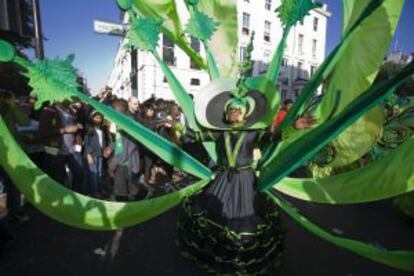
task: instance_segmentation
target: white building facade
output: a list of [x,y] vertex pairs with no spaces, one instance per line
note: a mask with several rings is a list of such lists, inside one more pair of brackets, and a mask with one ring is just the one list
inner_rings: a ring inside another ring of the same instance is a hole
[[[327,20],[330,15],[325,4],[321,9],[314,10],[301,22],[292,29],[287,41],[278,86],[283,99],[295,99],[310,76],[315,71],[325,58],[325,52],[327,25]],[[239,28],[239,42],[238,53],[239,59],[243,59],[252,31],[255,31],[254,49],[252,56],[254,63],[253,75],[265,73],[282,36],[282,28],[279,20],[274,11],[280,4],[281,0],[237,0]],[[141,102],[153,96],[166,99],[173,99],[173,95],[160,68],[150,53],[140,51],[136,54],[137,70],[136,77],[131,70],[131,55],[130,50],[126,50],[123,46],[125,42],[121,40],[114,64],[113,70],[107,84],[113,88],[114,93],[121,97],[126,98],[135,95]],[[208,74],[197,69],[186,54],[176,46],[172,45],[168,38],[161,36],[158,51],[190,94],[196,95],[210,80]],[[194,40],[191,45],[204,56],[203,49],[199,42]],[[178,10],[183,10],[183,18],[189,17],[185,7],[180,5]],[[136,79],[137,90],[133,92],[131,77]]]

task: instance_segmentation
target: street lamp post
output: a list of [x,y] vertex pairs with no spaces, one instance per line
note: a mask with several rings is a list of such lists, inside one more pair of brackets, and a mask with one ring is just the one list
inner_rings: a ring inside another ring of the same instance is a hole
[[41,23],[40,6],[39,0],[32,0],[33,12],[34,27],[35,35],[35,52],[36,58],[40,59],[40,60],[44,59],[44,50],[43,39]]

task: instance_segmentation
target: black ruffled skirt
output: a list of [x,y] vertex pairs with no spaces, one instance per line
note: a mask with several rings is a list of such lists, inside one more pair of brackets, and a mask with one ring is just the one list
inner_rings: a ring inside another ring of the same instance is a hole
[[179,217],[177,225],[178,237],[177,241],[184,256],[195,261],[203,268],[210,273],[219,274],[244,275],[259,275],[267,272],[278,265],[281,257],[283,236],[279,220],[279,213],[276,207],[254,189],[256,178],[252,170],[233,171],[227,170],[219,174],[206,190],[184,201],[183,207],[179,212]]

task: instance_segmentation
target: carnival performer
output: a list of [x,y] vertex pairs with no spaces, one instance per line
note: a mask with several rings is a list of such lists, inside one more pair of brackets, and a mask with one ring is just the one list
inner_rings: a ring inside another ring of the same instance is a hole
[[[283,233],[279,220],[279,211],[270,204],[263,194],[257,192],[256,174],[253,155],[254,149],[265,143],[277,143],[280,139],[280,135],[264,131],[238,131],[237,128],[244,125],[247,115],[252,113],[246,100],[233,99],[228,102],[225,112],[222,112],[224,119],[234,130],[219,131],[211,133],[202,133],[204,140],[212,139],[216,141],[219,160],[215,178],[206,189],[183,203],[183,208],[177,225],[179,240],[184,256],[193,259],[210,272],[221,274],[230,273],[239,275],[264,273],[279,263],[282,250]],[[293,126],[297,129],[308,128],[314,124],[315,119],[304,117],[297,120]],[[187,135],[196,138],[197,135],[191,134]]]

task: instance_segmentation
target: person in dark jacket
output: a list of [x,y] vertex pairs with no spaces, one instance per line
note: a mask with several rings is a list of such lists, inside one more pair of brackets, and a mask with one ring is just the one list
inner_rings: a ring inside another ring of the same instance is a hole
[[[134,139],[121,130],[117,128],[115,142],[112,147],[114,153],[112,158],[109,162],[108,168],[109,172],[113,173],[114,179],[114,191],[115,199],[119,201],[126,201],[135,199],[138,195],[139,189],[140,161],[140,156],[138,144]],[[125,114],[127,107],[127,103],[121,100],[117,100],[113,103],[113,107],[119,112]]]
[[[148,149],[142,146],[142,152],[144,163],[143,165],[144,169],[144,180],[146,184],[155,184],[155,173],[152,169],[157,156],[152,152]],[[155,110],[154,106],[150,103],[143,105],[142,118],[142,124],[149,129],[156,132],[157,124],[157,120],[155,114]]]
[[103,115],[96,111],[93,111],[90,116],[90,118],[85,137],[84,146],[84,153],[85,157],[88,167],[88,193],[98,197],[101,196],[102,188],[103,184],[104,168],[104,160],[109,158],[112,154],[112,150],[110,147],[110,136],[107,131],[105,127],[103,127],[103,122],[104,120]]

